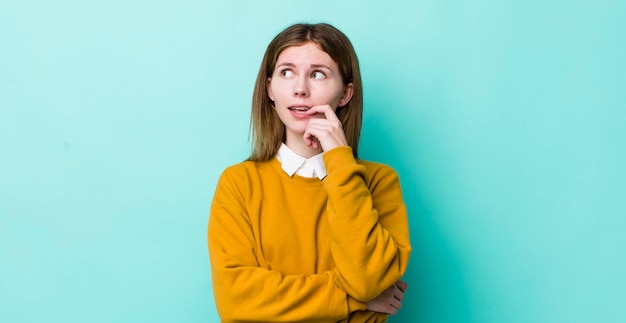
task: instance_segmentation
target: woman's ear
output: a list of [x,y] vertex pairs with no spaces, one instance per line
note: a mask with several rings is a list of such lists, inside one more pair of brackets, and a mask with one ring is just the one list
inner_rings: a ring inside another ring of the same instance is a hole
[[269,97],[272,101],[276,101],[274,99],[273,93],[271,87],[271,77],[268,77],[266,81],[266,89]]
[[344,90],[344,92],[339,102],[338,107],[342,107],[348,104],[352,97],[354,88],[353,87],[353,83],[349,83]]

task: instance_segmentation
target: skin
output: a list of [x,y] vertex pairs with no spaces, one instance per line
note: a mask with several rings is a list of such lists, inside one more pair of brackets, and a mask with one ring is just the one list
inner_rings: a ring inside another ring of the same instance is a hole
[[[338,66],[327,53],[322,50],[314,43],[306,43],[300,46],[289,47],[282,51],[278,57],[275,69],[272,75],[267,81],[267,89],[269,97],[274,103],[274,108],[285,127],[286,138],[285,144],[296,153],[307,158],[340,146],[347,146],[347,140],[340,121],[336,115],[337,108],[346,105],[352,97],[353,91],[353,83],[345,85],[341,76]],[[376,297],[366,303],[367,309],[372,311],[394,315],[401,308],[407,286],[406,282],[399,280]]]
[[374,299],[367,302],[366,305],[368,310],[387,314],[394,315],[401,309],[404,296],[406,290],[408,286],[406,282],[399,280],[394,284],[381,293],[381,294]]

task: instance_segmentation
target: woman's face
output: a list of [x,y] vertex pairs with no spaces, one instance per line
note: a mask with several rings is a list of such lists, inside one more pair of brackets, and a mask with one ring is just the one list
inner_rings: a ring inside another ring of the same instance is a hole
[[278,57],[272,76],[268,78],[267,89],[269,97],[273,101],[277,114],[285,126],[287,139],[297,136],[301,137],[307,127],[309,119],[315,117],[322,118],[325,116],[318,114],[310,116],[304,112],[314,106],[323,105],[329,105],[335,112],[338,107],[346,105],[352,96],[353,84],[344,85],[338,66],[327,53],[322,50],[314,43],[307,43],[302,45],[289,47],[283,50]]

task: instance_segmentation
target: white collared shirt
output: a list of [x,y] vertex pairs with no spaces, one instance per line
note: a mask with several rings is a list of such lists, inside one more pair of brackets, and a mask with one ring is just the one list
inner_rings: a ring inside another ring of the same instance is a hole
[[308,159],[297,154],[283,143],[282,143],[276,155],[276,157],[281,163],[282,168],[290,177],[296,174],[300,176],[309,178],[318,177],[321,181],[327,174],[323,159],[323,152]]

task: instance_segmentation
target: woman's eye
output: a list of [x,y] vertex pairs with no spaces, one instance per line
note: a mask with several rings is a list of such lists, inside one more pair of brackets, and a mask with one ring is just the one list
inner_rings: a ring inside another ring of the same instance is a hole
[[324,72],[316,71],[311,74],[312,78],[317,79],[323,79],[325,76]]
[[292,78],[294,74],[293,71],[287,69],[282,71],[281,72],[281,76],[285,78]]

